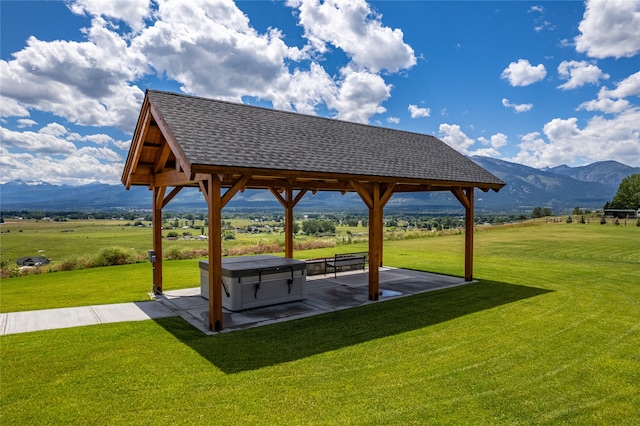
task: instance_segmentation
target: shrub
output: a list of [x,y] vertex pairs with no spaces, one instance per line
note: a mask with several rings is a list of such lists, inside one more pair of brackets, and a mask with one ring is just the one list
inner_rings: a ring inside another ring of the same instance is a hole
[[97,267],[102,266],[124,265],[125,264],[135,263],[135,254],[133,250],[120,247],[108,247],[100,250],[93,260],[91,266]]

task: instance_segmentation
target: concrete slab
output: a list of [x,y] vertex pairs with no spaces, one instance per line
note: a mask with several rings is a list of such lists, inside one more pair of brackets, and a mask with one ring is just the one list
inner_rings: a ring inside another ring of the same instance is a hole
[[207,334],[222,333],[296,319],[328,312],[345,309],[425,292],[466,284],[463,278],[386,267],[380,269],[380,289],[382,293],[379,301],[368,301],[368,271],[354,271],[339,273],[337,277],[332,274],[307,277],[307,296],[305,300],[255,308],[234,312],[223,308],[223,330],[219,332],[210,331],[208,325],[208,300],[200,296],[200,287],[166,292],[161,296],[157,296],[157,300],[198,329]]
[[[332,274],[308,277],[307,298],[301,301],[292,302],[234,312],[223,309],[223,332],[227,332],[306,317],[323,313],[344,309],[444,288],[467,284],[462,278],[385,267],[380,269],[380,289],[382,293],[380,300],[373,302],[368,300],[368,273],[364,271],[353,271],[341,273],[336,277]],[[0,314],[0,335],[127,321],[137,321],[175,316],[180,316],[199,330],[207,334],[217,334],[210,331],[208,325],[208,300],[200,296],[200,287],[168,291],[156,297],[156,301],[103,305],[9,313]]]

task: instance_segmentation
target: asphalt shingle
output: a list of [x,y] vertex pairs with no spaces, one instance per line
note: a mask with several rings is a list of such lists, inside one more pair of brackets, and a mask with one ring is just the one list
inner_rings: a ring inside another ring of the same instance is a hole
[[175,139],[180,145],[191,165],[236,167],[347,175],[354,175],[452,182],[468,182],[503,187],[502,181],[440,140],[433,136],[307,115],[173,93],[149,90],[147,95],[168,126]]

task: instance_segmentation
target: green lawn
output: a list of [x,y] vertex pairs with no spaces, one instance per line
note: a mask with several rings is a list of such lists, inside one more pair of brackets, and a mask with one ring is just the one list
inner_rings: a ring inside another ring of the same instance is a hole
[[[481,229],[476,233],[475,272],[478,283],[280,324],[206,337],[179,318],[44,331],[1,337],[1,424],[544,424],[637,424],[640,417],[640,268],[640,227],[562,223]],[[150,286],[149,266],[142,264],[45,275],[43,280],[60,279],[56,285],[18,278],[2,282],[2,306],[17,306],[18,290],[8,287],[20,282],[23,299],[47,290],[51,299],[62,289],[65,275],[75,287],[83,274],[102,272],[111,279],[103,284],[117,290],[101,292],[92,303],[108,303],[116,292],[124,301],[142,297]],[[464,236],[454,236],[385,242],[385,264],[462,275]],[[175,287],[186,285],[198,274],[193,261],[165,262]],[[338,248],[296,253],[299,258],[330,254]],[[88,298],[99,275],[85,276]],[[83,300],[79,293],[62,297]],[[127,286],[114,282],[125,278]],[[126,286],[140,288],[130,293]],[[48,303],[45,296],[37,304]]]

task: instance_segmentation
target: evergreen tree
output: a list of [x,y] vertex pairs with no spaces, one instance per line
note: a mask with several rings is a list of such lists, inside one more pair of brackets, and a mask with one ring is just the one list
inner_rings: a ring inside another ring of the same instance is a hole
[[636,209],[640,208],[640,174],[632,174],[622,180],[617,192],[610,204],[611,208],[620,209]]

